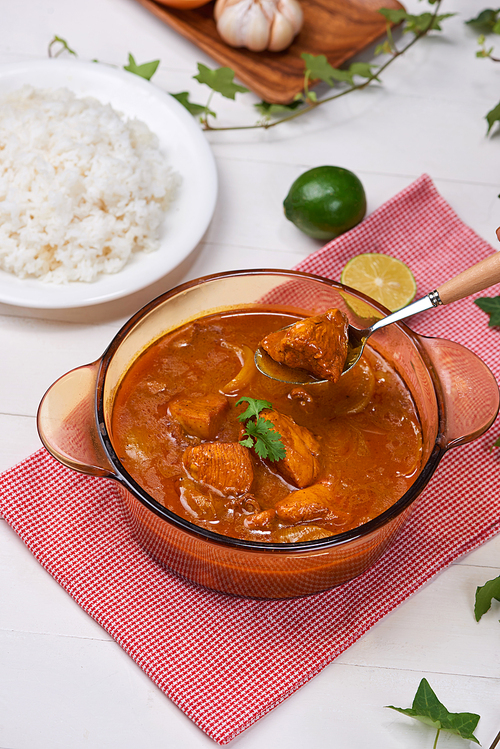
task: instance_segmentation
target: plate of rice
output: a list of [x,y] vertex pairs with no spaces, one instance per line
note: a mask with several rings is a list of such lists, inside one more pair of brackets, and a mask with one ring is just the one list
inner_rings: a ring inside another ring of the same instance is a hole
[[93,305],[117,299],[144,288],[168,274],[184,260],[200,242],[212,218],[217,195],[217,174],[212,151],[197,122],[181,104],[151,83],[126,71],[99,64],[68,60],[51,59],[0,65],[0,302],[35,308],[67,308]]

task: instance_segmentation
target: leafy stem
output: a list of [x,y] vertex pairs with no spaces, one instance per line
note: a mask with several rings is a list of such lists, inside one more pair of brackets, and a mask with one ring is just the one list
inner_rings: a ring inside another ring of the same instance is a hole
[[204,129],[212,129],[208,122],[208,117],[210,114],[215,117],[215,113],[211,111],[209,107],[210,107],[211,101],[215,92],[216,91],[212,90],[208,98],[207,102],[205,106],[204,112],[200,120],[204,127]]
[[402,708],[391,706],[386,706],[391,709],[415,719],[437,730],[433,748],[436,749],[441,730],[448,731],[474,743],[480,744],[473,732],[480,718],[477,714],[465,712],[459,713],[452,713],[441,703],[432,689],[427,679],[423,678],[420,683],[414,698],[411,708]]
[[[486,47],[486,35],[491,34],[500,34],[500,9],[485,9],[474,18],[469,19],[465,23],[475,30],[481,32],[478,41],[480,48],[476,53],[476,58],[487,58],[494,62],[500,62],[500,58],[493,55],[494,50],[494,46]],[[484,116],[488,124],[487,135],[489,135],[494,125],[500,121],[500,101]]]
[[[342,71],[331,67],[323,56],[302,55],[305,62],[303,93],[298,95],[292,105],[277,105],[276,109],[281,111],[293,108],[294,110],[275,120],[266,119],[249,125],[229,126],[210,126],[206,119],[202,119],[203,129],[214,131],[269,129],[285,122],[289,122],[306,114],[321,105],[338,99],[354,91],[360,91],[375,81],[380,82],[379,76],[399,57],[405,53],[432,30],[441,30],[440,21],[454,14],[438,15],[443,0],[435,0],[433,13],[425,13],[415,17],[403,11],[392,11],[383,9],[379,11],[387,18],[387,41],[376,49],[378,53],[382,52],[390,55],[389,59],[375,70],[371,70],[372,66],[356,63],[352,64],[348,71]],[[309,90],[310,82],[315,79],[319,79],[333,86],[335,80],[349,82],[347,88],[318,100],[315,93]],[[391,30],[391,23],[398,23],[406,20],[408,31],[413,31],[414,37],[403,49],[397,49]],[[314,66],[321,58],[325,61],[321,70],[317,69],[315,74]],[[355,83],[353,79],[353,75],[361,75],[365,80]],[[297,101],[305,103],[303,107],[296,109]],[[260,109],[263,105],[257,105]]]
[[[65,50],[70,54],[76,57],[77,53],[72,49],[68,45],[66,41],[62,38],[56,35],[54,35],[48,46],[48,54],[49,58],[56,57],[60,56]],[[53,52],[54,46],[58,44],[62,45],[55,51],[57,52]]]
[[[454,13],[438,14],[443,0],[428,0],[429,5],[434,6],[433,12],[425,12],[419,15],[412,15],[401,9],[383,9],[379,11],[386,20],[386,40],[375,49],[375,56],[387,53],[388,59],[379,66],[361,62],[352,62],[348,69],[338,69],[329,64],[325,55],[313,55],[303,52],[304,72],[302,90],[290,104],[274,104],[263,101],[255,105],[264,117],[251,125],[217,126],[209,121],[210,117],[216,118],[216,114],[211,108],[213,96],[216,92],[227,98],[234,100],[237,93],[247,93],[248,89],[234,82],[235,71],[228,67],[210,68],[198,62],[198,74],[192,77],[211,89],[205,105],[191,102],[189,92],[169,93],[175,98],[194,116],[199,118],[202,129],[206,131],[217,131],[269,129],[307,114],[319,106],[339,99],[355,91],[363,90],[375,81],[380,82],[380,75],[399,57],[406,52],[431,31],[441,31],[440,22]],[[129,53],[129,65],[122,66],[128,71],[150,80],[158,68],[159,60],[138,65],[133,56]],[[396,46],[390,26],[404,22],[403,33],[411,32],[415,37],[400,50]],[[332,87],[337,83],[345,84],[344,88],[319,100],[311,87],[311,82],[321,81]],[[54,36],[48,47],[49,57],[58,56],[64,51],[77,56],[62,37]],[[62,45],[54,54],[53,49],[56,44]]]

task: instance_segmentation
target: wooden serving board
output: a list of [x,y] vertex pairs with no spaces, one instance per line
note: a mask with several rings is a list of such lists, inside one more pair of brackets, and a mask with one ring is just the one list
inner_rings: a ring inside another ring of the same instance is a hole
[[300,55],[304,52],[315,55],[324,54],[333,67],[338,67],[384,34],[386,26],[385,18],[376,11],[381,8],[404,8],[397,0],[300,0],[304,13],[304,24],[302,30],[288,49],[282,52],[254,52],[241,48],[231,48],[219,37],[213,18],[213,2],[194,10],[179,10],[165,6],[152,0],[137,0],[146,8],[164,22],[195,44],[222,66],[231,67],[240,81],[264,100],[273,103],[289,103],[302,90],[304,65]]

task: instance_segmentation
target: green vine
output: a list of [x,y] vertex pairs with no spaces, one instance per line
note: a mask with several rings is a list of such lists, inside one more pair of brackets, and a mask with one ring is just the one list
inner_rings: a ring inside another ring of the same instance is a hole
[[[301,55],[304,62],[304,78],[302,90],[289,105],[273,104],[263,101],[254,105],[263,116],[261,120],[253,124],[236,126],[216,126],[209,121],[209,116],[215,117],[215,113],[206,111],[199,117],[204,130],[217,131],[259,129],[268,129],[302,116],[322,105],[340,98],[350,93],[364,89],[374,82],[380,83],[380,75],[399,57],[432,31],[442,31],[441,22],[455,14],[451,13],[439,14],[442,0],[427,0],[431,6],[435,6],[433,12],[425,12],[419,15],[408,14],[404,9],[382,9],[378,11],[386,18],[386,38],[375,50],[375,56],[388,55],[389,59],[380,65],[357,62],[353,63],[346,69],[338,69],[330,65],[324,55],[317,56],[305,53]],[[315,92],[311,91],[310,84],[320,81],[331,87],[338,85],[343,86],[342,90],[318,99]],[[392,34],[392,26],[403,24],[403,34],[412,33],[414,38],[401,49],[397,47]],[[211,87],[211,82],[203,76],[193,76],[200,82]],[[217,89],[224,96],[234,99],[234,92]],[[210,73],[216,74],[220,71],[229,71],[234,74],[230,68],[220,68]]]
[[[336,100],[353,92],[362,90],[375,82],[381,83],[380,76],[391,64],[432,31],[442,31],[441,22],[456,14],[452,13],[439,14],[442,0],[426,0],[433,9],[418,15],[411,14],[402,9],[383,9],[379,11],[386,19],[386,39],[375,48],[375,57],[383,55],[389,57],[382,64],[355,62],[343,69],[333,67],[324,55],[302,54],[304,73],[302,89],[290,104],[276,104],[262,101],[254,105],[262,117],[257,122],[245,125],[218,126],[213,123],[218,114],[211,108],[215,92],[234,100],[237,94],[247,93],[249,89],[234,82],[235,71],[228,67],[209,68],[201,63],[197,63],[198,73],[192,78],[211,89],[206,104],[191,102],[189,92],[169,93],[194,116],[198,117],[203,130],[214,131],[269,129],[307,114],[320,106]],[[159,64],[158,60],[138,65],[129,53],[129,64],[123,67],[127,70],[150,80]],[[49,57],[56,57],[65,51],[77,56],[62,37],[54,36],[49,45]],[[408,33],[414,34],[412,40],[401,48],[396,45],[392,31],[394,25],[402,25],[404,35]],[[339,86],[340,89],[319,99],[310,86],[321,81],[331,88]],[[53,51],[56,45],[60,45],[56,52]]]
[[[487,36],[491,34],[500,34],[500,9],[483,9],[476,17],[464,22],[474,30],[480,34],[477,40],[480,48],[476,53],[476,58],[487,58],[494,62],[500,62],[500,58],[493,55],[494,50],[493,46],[486,47]],[[500,121],[500,101],[484,116],[488,124],[487,135],[490,134],[495,123]],[[498,127],[496,132],[499,132]]]

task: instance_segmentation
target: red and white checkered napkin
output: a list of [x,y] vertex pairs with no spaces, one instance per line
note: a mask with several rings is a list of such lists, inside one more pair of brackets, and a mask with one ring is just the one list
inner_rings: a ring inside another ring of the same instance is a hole
[[[144,553],[131,536],[112,481],[86,477],[67,470],[41,450],[0,477],[0,505],[2,513],[44,567],[95,620],[99,622],[149,676],[209,736],[223,745],[278,705],[446,565],[493,536],[500,528],[500,463],[497,451],[489,450],[499,431],[494,429],[475,442],[448,452],[399,539],[375,566],[359,578],[323,594],[295,600],[267,601],[237,599],[202,589],[166,572]],[[301,262],[301,269],[337,278],[349,257],[364,251],[386,252],[407,262],[414,270],[422,296],[447,278],[491,253],[492,249],[461,222],[424,175],[355,228]],[[423,314],[413,327],[430,335],[449,337],[471,347],[500,376],[500,333],[487,327],[488,318],[470,299]],[[500,294],[498,286],[487,293]]]

